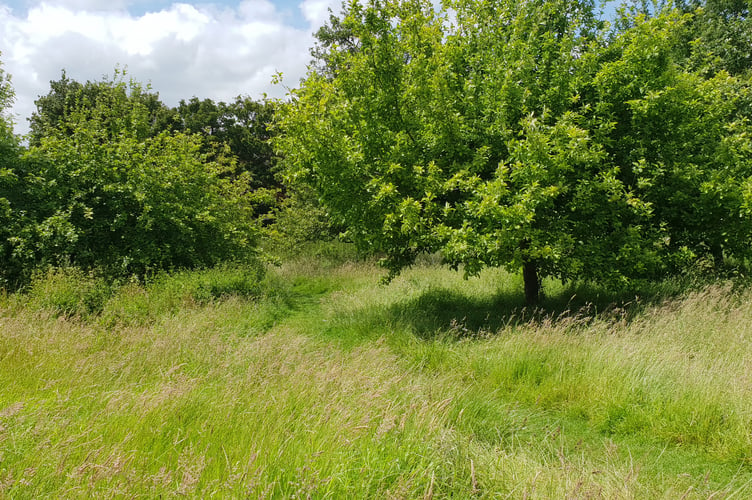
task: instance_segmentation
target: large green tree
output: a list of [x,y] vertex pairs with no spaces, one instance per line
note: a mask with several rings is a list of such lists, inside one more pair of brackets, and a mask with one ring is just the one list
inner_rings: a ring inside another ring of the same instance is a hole
[[749,124],[740,114],[740,101],[750,86],[722,71],[710,80],[684,71],[674,60],[687,18],[669,9],[654,17],[636,16],[620,31],[608,31],[589,0],[464,0],[450,1],[438,12],[426,1],[350,2],[341,16],[340,29],[356,40],[357,50],[334,43],[324,46],[327,73],[314,66],[300,88],[291,92],[291,103],[280,112],[278,148],[285,159],[289,179],[314,185],[324,205],[363,250],[385,254],[384,264],[395,274],[422,252],[441,251],[449,263],[472,275],[487,265],[523,269],[527,301],[538,301],[541,276],[590,279],[619,284],[676,271],[702,256],[749,256],[751,219],[748,211],[750,178]]

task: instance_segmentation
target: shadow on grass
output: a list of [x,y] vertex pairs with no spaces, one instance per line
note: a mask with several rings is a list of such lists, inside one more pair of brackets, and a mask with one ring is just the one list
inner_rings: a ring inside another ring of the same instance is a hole
[[511,323],[520,321],[522,316],[529,313],[522,296],[509,292],[500,292],[494,295],[481,298],[477,297],[467,296],[455,290],[443,288],[432,288],[416,296],[393,304],[382,311],[385,322],[406,326],[419,337],[426,338],[450,331],[459,337],[474,336],[486,332],[495,332]]
[[450,288],[431,288],[378,309],[366,308],[351,316],[349,326],[364,332],[385,333],[399,329],[410,331],[420,338],[426,339],[449,336],[457,339],[482,337],[494,334],[505,328],[531,324],[565,325],[569,326],[586,325],[597,319],[630,322],[650,307],[680,296],[699,285],[677,280],[669,280],[661,283],[647,284],[631,290],[615,291],[599,286],[590,284],[562,285],[553,283],[539,306],[526,306],[522,290],[502,290],[481,297],[464,294],[460,291]]

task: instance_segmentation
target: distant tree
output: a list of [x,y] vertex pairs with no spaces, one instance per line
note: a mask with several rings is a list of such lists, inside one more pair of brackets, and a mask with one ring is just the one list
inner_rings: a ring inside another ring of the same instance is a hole
[[[50,90],[46,96],[40,96],[36,102],[36,110],[29,119],[30,123],[29,141],[31,145],[38,145],[43,137],[53,132],[58,133],[69,118],[70,113],[79,113],[87,107],[93,109],[100,105],[106,105],[106,100],[111,99],[112,89],[108,87],[106,81],[80,83],[69,78],[63,69],[60,79],[50,82]],[[160,101],[158,93],[151,92],[148,88],[140,88],[138,92],[127,95],[128,99],[136,100],[147,112],[147,119],[140,126],[144,128],[138,133],[143,137],[153,137],[164,131],[172,131],[178,128],[177,112]],[[125,72],[116,70],[115,78],[125,76]]]
[[690,0],[677,2],[683,12],[691,13],[692,17],[687,26],[687,39],[682,48],[694,67],[712,75],[723,69],[732,75],[752,74],[752,19],[750,15],[752,4],[751,0]]
[[312,68],[299,89],[291,91],[291,104],[280,110],[278,146],[289,181],[312,184],[325,207],[363,251],[385,254],[384,264],[395,274],[422,252],[440,251],[449,263],[471,275],[490,265],[522,270],[528,303],[538,301],[542,276],[601,281],[619,286],[636,279],[651,279],[682,270],[703,257],[749,257],[752,246],[752,153],[749,123],[738,111],[750,84],[722,72],[710,79],[681,70],[675,59],[686,19],[668,8],[652,18],[638,13],[617,32],[607,32],[590,1],[455,0],[446,3],[448,10],[436,12],[428,1],[384,1],[347,4],[340,23],[358,44],[356,51],[332,43],[324,56],[330,75]]
[[216,102],[210,99],[199,100],[196,96],[188,101],[182,100],[176,109],[182,129],[190,133],[198,134],[205,138],[208,153],[223,145],[227,146],[237,160],[238,172],[247,172],[251,174],[251,182],[254,188],[278,188],[279,184],[274,175],[275,160],[274,153],[269,141],[271,137],[270,125],[273,119],[275,106],[272,101],[256,101],[248,97],[237,96],[232,103]]

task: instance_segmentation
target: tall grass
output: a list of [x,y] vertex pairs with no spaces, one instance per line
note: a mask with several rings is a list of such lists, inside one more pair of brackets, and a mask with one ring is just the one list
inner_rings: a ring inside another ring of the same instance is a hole
[[470,281],[428,262],[411,269],[386,287],[378,284],[379,270],[367,263],[324,264],[300,260],[269,269],[266,276],[239,268],[164,275],[146,284],[133,282],[104,289],[96,278],[67,271],[39,277],[27,295],[0,295],[0,498],[78,497],[423,498],[745,498],[752,494],[752,325],[752,293],[719,283],[679,293],[673,285],[640,297],[615,297],[595,288],[567,288],[551,283],[545,309],[525,310],[519,291],[519,278],[493,269]]

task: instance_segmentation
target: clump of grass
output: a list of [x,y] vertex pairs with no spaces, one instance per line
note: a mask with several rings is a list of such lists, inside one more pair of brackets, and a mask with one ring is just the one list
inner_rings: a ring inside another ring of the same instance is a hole
[[26,297],[28,301],[28,306],[37,309],[50,311],[57,315],[86,317],[100,313],[113,292],[113,286],[104,279],[92,272],[85,272],[76,268],[50,268],[46,271],[36,273],[32,278]]
[[259,263],[243,263],[241,264],[225,264],[212,268],[161,273],[147,280],[144,288],[157,299],[164,299],[166,308],[169,309],[177,303],[182,304],[190,303],[203,304],[229,297],[253,298],[261,294],[261,284],[265,271],[263,266]]
[[[14,295],[16,302],[21,301],[27,308],[43,311],[48,311],[57,316],[74,317],[85,320],[98,319],[105,324],[140,324],[152,322],[164,315],[174,314],[183,307],[199,307],[231,298],[253,300],[263,293],[264,267],[259,263],[224,264],[215,268],[186,271],[162,272],[144,281],[135,277],[125,282],[108,280],[92,272],[86,272],[77,268],[52,268],[36,274],[25,292]],[[12,301],[4,291],[4,303]]]

